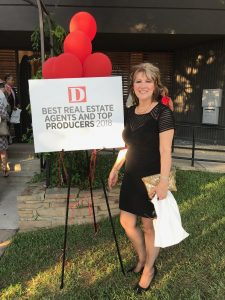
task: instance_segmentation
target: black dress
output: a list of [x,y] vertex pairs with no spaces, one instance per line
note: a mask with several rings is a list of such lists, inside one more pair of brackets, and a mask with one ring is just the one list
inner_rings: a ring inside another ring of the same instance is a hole
[[149,200],[147,192],[143,182],[142,182],[141,178],[146,176],[160,173],[160,163],[159,140],[159,133],[170,129],[174,129],[174,119],[172,111],[166,106],[160,103],[159,103],[148,113],[139,115],[135,113],[135,106],[127,109],[127,114],[125,126],[123,133],[123,137],[128,149],[126,156],[124,177],[122,182],[120,194],[120,200],[119,205],[120,209],[142,217],[153,218],[156,216],[153,204]]

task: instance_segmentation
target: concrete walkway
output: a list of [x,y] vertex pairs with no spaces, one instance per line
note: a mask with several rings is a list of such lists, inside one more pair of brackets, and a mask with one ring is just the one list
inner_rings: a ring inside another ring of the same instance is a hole
[[[196,143],[195,147],[197,148],[201,148],[203,150],[195,150],[195,158],[194,167],[191,166],[191,160],[177,159],[173,158],[173,165],[180,169],[185,170],[196,170],[201,171],[214,172],[225,173],[225,163],[198,161],[198,157],[200,159],[216,160],[220,160],[225,162],[225,150],[225,146],[215,145],[207,145],[199,143]],[[189,147],[191,149],[177,149],[175,148],[173,154],[172,152],[172,156],[186,157],[190,159],[192,154],[192,144],[188,142],[179,141],[174,145],[181,146]],[[224,152],[208,151],[206,149],[216,150],[220,150],[224,151]]]
[[10,173],[9,177],[5,178],[0,175],[0,256],[4,251],[5,247],[10,243],[10,239],[16,232],[18,230],[19,222],[17,210],[17,203],[16,199],[17,195],[21,193],[24,188],[26,184],[33,176],[35,172],[39,172],[40,167],[39,161],[40,160],[34,157],[34,150],[33,145],[27,144],[13,144],[9,146],[8,153],[8,165],[10,169]]

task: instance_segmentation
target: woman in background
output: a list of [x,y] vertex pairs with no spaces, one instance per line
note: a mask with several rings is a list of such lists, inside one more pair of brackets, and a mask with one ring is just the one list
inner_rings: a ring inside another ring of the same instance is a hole
[[[8,177],[9,175],[9,173],[7,169],[7,154],[8,144],[8,140],[7,136],[3,135],[0,135],[0,154],[2,169],[3,175],[4,177]],[[8,109],[9,105],[7,100],[5,96],[5,90],[4,83],[0,78],[0,117],[1,121],[9,121]]]
[[169,92],[167,88],[167,87],[164,86],[161,90],[161,97],[162,95],[161,103],[167,106],[172,110],[170,111],[174,111],[174,107],[172,99],[169,96]]

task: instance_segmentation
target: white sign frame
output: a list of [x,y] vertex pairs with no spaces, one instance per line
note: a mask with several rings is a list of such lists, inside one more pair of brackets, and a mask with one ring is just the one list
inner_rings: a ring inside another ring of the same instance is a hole
[[55,79],[43,79],[29,80],[29,84],[34,142],[35,153],[50,152],[83,150],[113,148],[117,148],[124,147],[124,142],[122,139],[122,133],[124,126],[123,97],[122,88],[122,76],[113,76],[111,77],[81,78]]

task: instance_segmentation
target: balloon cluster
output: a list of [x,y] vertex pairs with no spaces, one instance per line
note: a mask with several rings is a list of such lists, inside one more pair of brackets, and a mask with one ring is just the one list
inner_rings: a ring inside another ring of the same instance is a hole
[[42,70],[43,79],[64,78],[96,77],[110,76],[112,72],[112,64],[108,56],[100,52],[92,53],[92,41],[96,35],[97,27],[96,22],[94,18],[90,13],[84,12],[79,12],[72,17],[70,21],[69,29],[70,33],[66,37],[64,41],[64,53],[56,57],[52,57],[44,62]]

